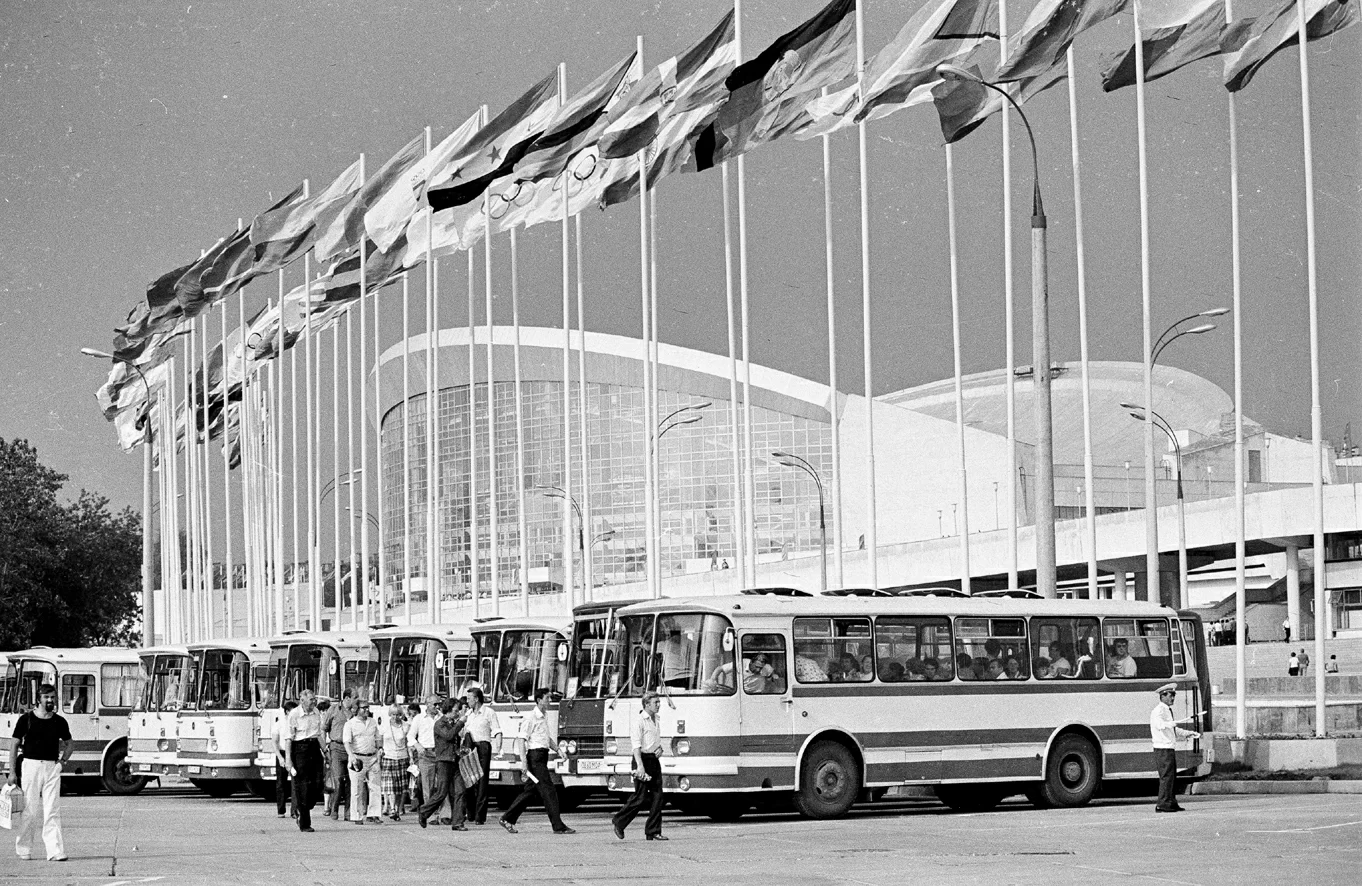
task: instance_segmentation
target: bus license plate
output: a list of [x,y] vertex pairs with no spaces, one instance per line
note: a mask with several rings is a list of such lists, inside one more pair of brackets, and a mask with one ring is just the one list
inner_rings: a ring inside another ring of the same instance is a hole
[[144,772],[150,772],[152,768],[150,764],[143,763],[138,765],[138,770]]
[[578,771],[581,773],[593,773],[602,771],[604,767],[604,761],[593,759],[582,759],[578,761]]
[[488,775],[489,780],[494,780],[498,781],[501,780],[501,771],[493,770]]
[[188,774],[201,774],[201,766],[195,765],[190,765],[188,768]]

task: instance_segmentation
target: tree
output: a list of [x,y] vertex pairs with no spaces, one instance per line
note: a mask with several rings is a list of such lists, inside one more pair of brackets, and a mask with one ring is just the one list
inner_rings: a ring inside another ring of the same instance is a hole
[[23,440],[0,441],[0,648],[20,649],[39,644],[52,646],[129,645],[138,642],[142,529],[140,517],[130,509],[111,514],[106,497],[82,489],[74,501],[63,505],[57,497],[68,478],[39,463],[36,449]]

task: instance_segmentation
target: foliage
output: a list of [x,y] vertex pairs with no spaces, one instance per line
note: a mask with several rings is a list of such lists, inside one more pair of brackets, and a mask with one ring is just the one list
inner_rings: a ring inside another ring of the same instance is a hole
[[99,645],[132,645],[140,640],[136,622],[140,603],[142,527],[140,517],[130,509],[111,514],[105,497],[83,490],[70,503],[59,502],[58,495],[68,478],[40,463],[36,449],[23,440],[0,440],[0,649],[20,649],[40,644],[61,647]]

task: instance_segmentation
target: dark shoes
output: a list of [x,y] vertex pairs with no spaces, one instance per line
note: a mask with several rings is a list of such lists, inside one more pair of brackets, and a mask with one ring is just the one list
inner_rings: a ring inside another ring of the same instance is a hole
[[418,820],[419,826],[423,829],[427,828],[427,817],[423,816],[418,816]]
[[619,840],[625,840],[625,833],[623,828],[616,822],[612,822],[612,826],[613,832]]
[[513,834],[519,833],[518,832],[517,828],[505,819],[503,818],[497,820],[498,822],[508,833]]
[[646,838],[649,841],[668,841],[669,838],[661,834],[651,835]]
[[311,833],[315,832],[315,829],[311,827],[304,827],[299,830],[304,833]]
[[452,825],[450,830],[457,831],[467,831],[468,829],[464,824],[460,824],[458,825]]
[[452,825],[452,819],[447,817],[443,817],[438,821],[442,825]]
[[564,827],[563,829],[553,831],[557,835],[572,835],[578,833],[575,829],[568,827]]
[[1156,807],[1155,809],[1156,813],[1172,813],[1185,811],[1184,807],[1178,806],[1166,809]]

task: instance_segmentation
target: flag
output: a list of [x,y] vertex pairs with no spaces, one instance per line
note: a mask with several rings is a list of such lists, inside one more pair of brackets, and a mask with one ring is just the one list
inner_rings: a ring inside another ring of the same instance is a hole
[[1118,14],[1129,11],[1134,0],[1040,0],[1018,32],[1009,38],[1005,61],[998,68],[994,79],[998,82],[1016,81],[1044,76],[1063,60],[1068,48],[1079,34],[1096,24]]
[[639,78],[638,53],[633,53],[601,75],[566,104],[548,121],[542,134],[536,138],[520,161],[515,165],[513,178],[517,181],[535,181],[559,175],[572,157],[587,144],[597,141],[606,128],[607,112]]
[[426,203],[436,211],[472,203],[497,179],[509,175],[556,110],[556,74],[549,74],[499,114],[473,137],[462,154],[430,180],[425,193]]
[[174,285],[176,300],[183,316],[191,318],[196,316],[215,299],[209,287],[220,287],[230,275],[240,270],[240,262],[249,259],[249,231],[237,230],[220,240],[186,271]]
[[115,332],[129,343],[141,342],[157,332],[172,328],[184,314],[175,296],[175,284],[195,264],[191,262],[162,275],[148,285],[144,300],[135,305],[129,313],[125,325],[116,328]]
[[[1224,84],[1229,91],[1236,92],[1248,85],[1261,67],[1281,50],[1299,44],[1298,17],[1295,0],[1286,0],[1280,6],[1255,20],[1243,45],[1225,61]],[[1320,39],[1354,24],[1358,19],[1358,3],[1354,0],[1305,0],[1307,40]]]
[[808,101],[824,86],[832,86],[855,72],[855,0],[835,0],[808,21],[777,39],[754,59],[735,68],[725,82],[730,94],[714,121],[704,128],[694,142],[696,169],[706,169],[746,151],[788,130],[791,117],[803,114]]
[[[403,255],[400,262],[404,269],[415,268],[425,261],[428,254],[432,258],[441,257],[472,248],[481,238],[485,229],[481,202],[433,213],[429,207],[422,207],[406,227],[404,235],[398,242],[402,244]],[[430,231],[427,237],[428,218]],[[400,248],[395,245],[392,250]]]
[[[972,81],[962,80],[943,80],[932,88],[933,99],[937,109],[943,136],[947,145],[956,142],[968,135],[994,113],[1003,108],[1005,100],[995,91]],[[1062,61],[1038,75],[1002,85],[1016,101],[1021,105],[1037,94],[1065,80],[1067,76],[1067,65]],[[967,63],[966,68],[980,75],[978,63]],[[992,55],[991,49],[985,48],[985,54]]]
[[250,227],[250,240],[254,250],[252,272],[256,276],[279,270],[303,255],[310,249],[322,230],[327,228],[362,185],[359,169],[361,164],[356,160],[322,192],[313,197],[286,199],[257,217]]
[[[1214,2],[1183,21],[1151,31],[1141,40],[1146,82],[1157,80],[1195,61],[1219,54],[1236,51],[1245,43],[1254,19],[1246,18],[1230,23],[1226,22],[1224,5],[1219,2]],[[1124,51],[1105,55],[1102,59],[1102,81],[1104,91],[1108,93],[1136,83],[1136,51],[1133,45]]]
[[202,288],[203,297],[199,305],[192,310],[186,305],[186,315],[192,317],[205,308],[233,294],[257,276],[253,271],[254,250],[250,242],[250,231],[249,226],[228,237],[218,255],[203,272],[199,282]]
[[668,59],[639,80],[610,112],[608,122],[601,139],[600,155],[608,160],[636,155],[654,140],[668,116],[723,102],[728,98],[727,78],[732,74],[737,61],[734,12],[730,11],[708,35],[680,55]]
[[402,178],[397,182],[364,214],[365,234],[383,251],[389,251],[422,208],[418,198],[433,171],[441,168],[466,147],[481,126],[481,111],[475,111],[466,121],[410,167]]
[[355,247],[359,243],[364,232],[364,216],[368,209],[382,197],[420,157],[424,150],[424,135],[414,138],[388,160],[378,172],[367,180],[344,206],[332,221],[319,235],[314,245],[314,256],[320,261],[328,261]]

